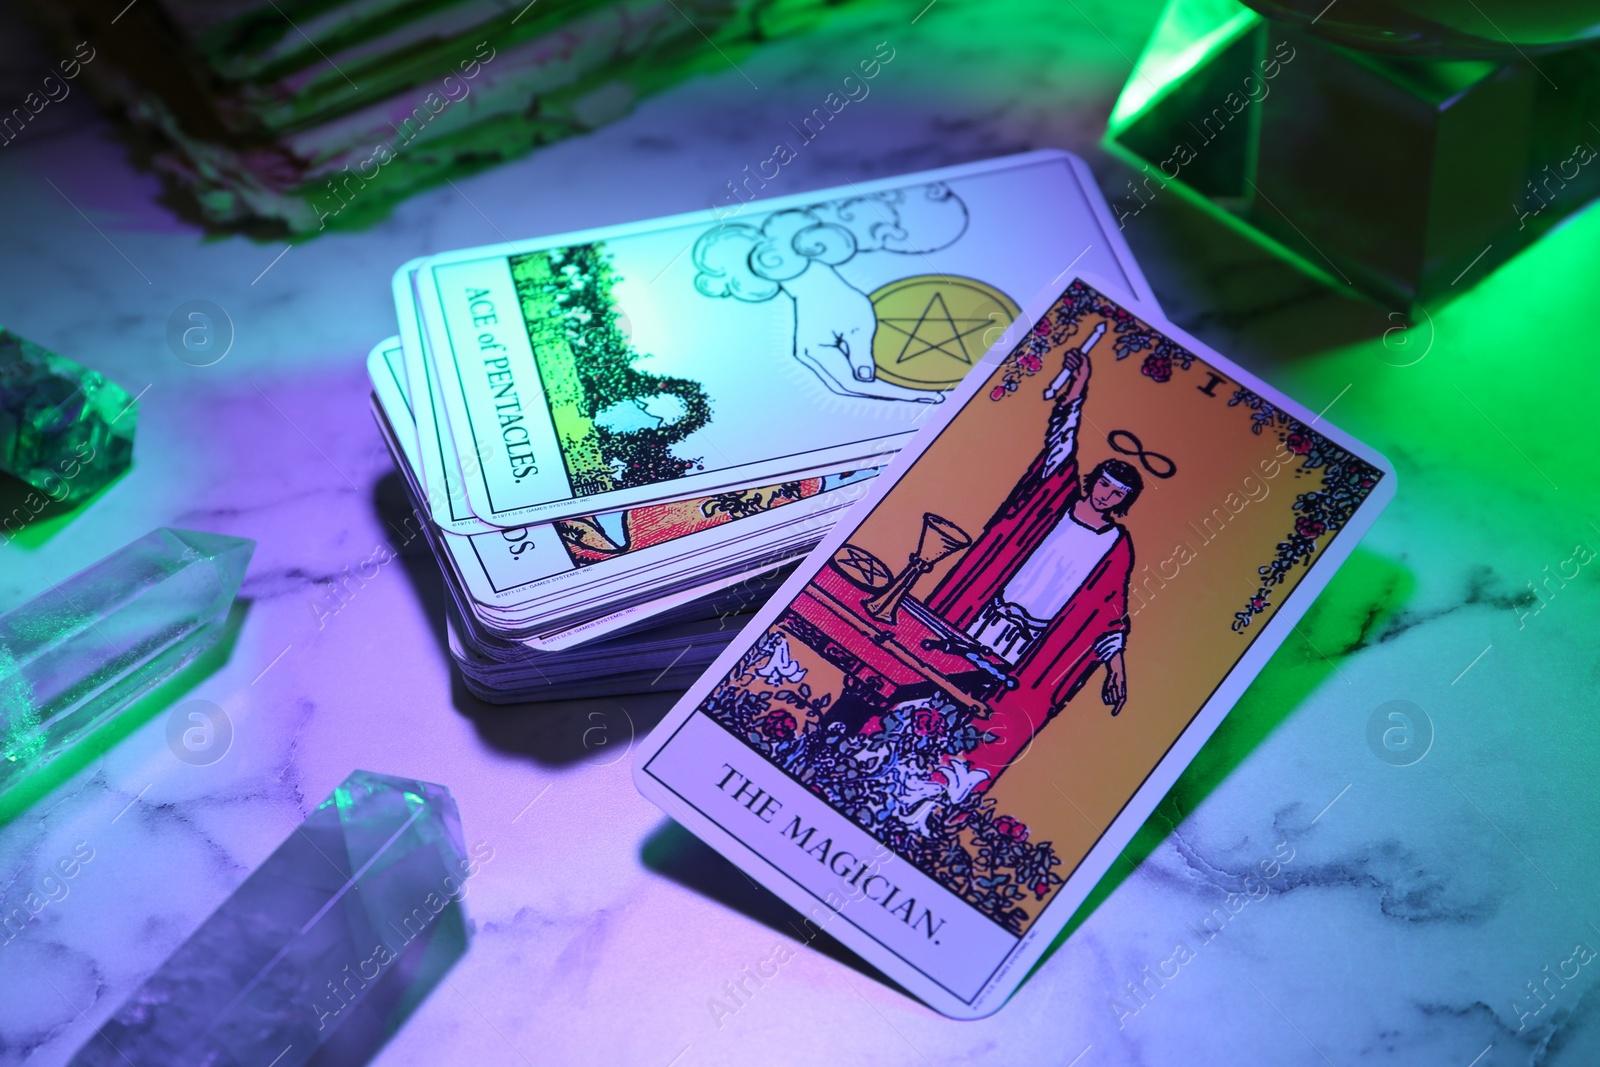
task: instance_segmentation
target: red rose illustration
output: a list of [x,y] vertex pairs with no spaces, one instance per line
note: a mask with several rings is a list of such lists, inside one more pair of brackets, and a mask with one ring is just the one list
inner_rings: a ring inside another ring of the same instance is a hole
[[1292,453],[1302,455],[1306,454],[1311,450],[1313,442],[1307,435],[1296,432],[1288,435],[1285,443]]
[[1003,815],[996,818],[993,825],[996,831],[1019,842],[1025,842],[1030,834],[1027,826],[1009,815]]
[[921,708],[915,712],[913,722],[915,732],[921,736],[941,736],[945,730],[945,723],[941,715],[929,708]]
[[795,734],[795,722],[789,714],[779,711],[773,711],[760,721],[760,727],[763,734],[771,740],[778,741],[786,740]]
[[1170,358],[1161,355],[1153,354],[1145,358],[1141,367],[1141,373],[1155,381],[1163,383],[1170,380],[1172,373],[1172,366]]
[[1305,515],[1296,520],[1295,529],[1300,536],[1312,539],[1322,534],[1326,528],[1324,524],[1313,520]]

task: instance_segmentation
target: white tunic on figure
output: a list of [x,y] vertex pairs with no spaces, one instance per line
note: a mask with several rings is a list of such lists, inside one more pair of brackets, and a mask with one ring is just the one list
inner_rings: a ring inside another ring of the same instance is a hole
[[1070,598],[1078,591],[1093,568],[1102,560],[1116,540],[1119,531],[1115,524],[1108,524],[1104,530],[1096,531],[1078,522],[1069,509],[1007,583],[1001,595],[1003,600],[1021,609],[1034,619],[1048,621],[1060,612]]

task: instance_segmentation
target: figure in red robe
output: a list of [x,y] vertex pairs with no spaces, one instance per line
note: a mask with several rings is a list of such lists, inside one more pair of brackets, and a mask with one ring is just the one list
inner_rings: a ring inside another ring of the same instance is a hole
[[1087,353],[1075,349],[1065,356],[1063,373],[1045,396],[1055,395],[1043,449],[986,526],[981,536],[941,581],[928,602],[931,609],[1009,663],[1017,685],[990,700],[991,716],[981,726],[997,738],[981,745],[967,757],[968,767],[988,774],[980,788],[988,788],[1102,665],[1106,668],[1100,696],[1114,716],[1122,710],[1127,693],[1123,651],[1128,630],[1128,586],[1135,559],[1128,531],[1115,520],[1126,514],[1142,489],[1142,477],[1130,463],[1107,459],[1080,479],[1076,457],[1077,432],[1091,369]]

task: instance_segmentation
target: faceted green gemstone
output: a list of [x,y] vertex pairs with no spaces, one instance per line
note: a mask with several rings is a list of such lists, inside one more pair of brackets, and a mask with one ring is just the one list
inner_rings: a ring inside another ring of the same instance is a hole
[[121,387],[102,376],[0,327],[0,469],[41,491],[55,501],[74,503],[93,495],[129,466],[137,414],[135,400]]
[[163,527],[135,541],[0,617],[0,792],[63,751],[193,659],[219,637],[256,543],[242,538]]

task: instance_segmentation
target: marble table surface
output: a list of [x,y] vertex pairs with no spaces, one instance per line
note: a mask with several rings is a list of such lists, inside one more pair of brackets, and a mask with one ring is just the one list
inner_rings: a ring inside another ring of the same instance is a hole
[[[0,953],[0,1064],[61,1064],[353,767],[445,782],[459,801],[467,839],[493,848],[467,899],[477,932],[468,953],[378,1056],[379,1064],[1074,1064],[1600,1064],[1594,956],[1600,945],[1596,757],[1600,568],[1576,565],[1577,546],[1600,546],[1600,365],[1593,354],[1600,212],[1583,214],[1413,328],[1301,278],[1175,203],[1156,200],[1126,232],[1172,319],[1389,455],[1399,468],[1399,496],[1108,876],[1072,932],[998,1015],[951,1023],[884,984],[841,948],[798,944],[787,910],[638,796],[629,782],[628,746],[670,707],[673,695],[495,708],[466,694],[443,649],[440,576],[419,543],[408,546],[332,615],[318,610],[328,582],[390,542],[401,489],[367,411],[364,353],[395,329],[387,279],[403,260],[429,252],[701,208],[882,40],[897,51],[873,89],[780,175],[783,193],[1049,145],[1082,153],[1115,202],[1131,177],[1097,146],[1106,115],[1161,5],[1107,0],[919,0],[841,8],[833,22],[649,99],[612,126],[410,200],[372,229],[294,245],[204,234],[168,207],[159,182],[81,93],[54,107],[0,154],[0,323],[109,374],[141,397],[135,467],[91,507],[0,547],[0,610],[154,527],[171,523],[258,540],[229,644],[173,698],[220,705],[234,731],[227,754],[205,767],[175,758],[163,709],[0,828],[0,910],[8,911],[81,842],[94,856]],[[225,308],[236,335],[226,359],[203,369],[176,359],[164,338],[172,310],[199,298]],[[1420,761],[1397,767],[1368,743],[1368,720],[1388,700],[1410,700],[1431,743]],[[52,59],[10,12],[0,9],[0,105],[8,109]],[[782,941],[796,956],[729,1017],[708,1003]],[[1249,874],[1276,858],[1277,875],[1209,939],[1197,931]],[[1197,947],[1173,978],[1150,979],[1179,939]]]

